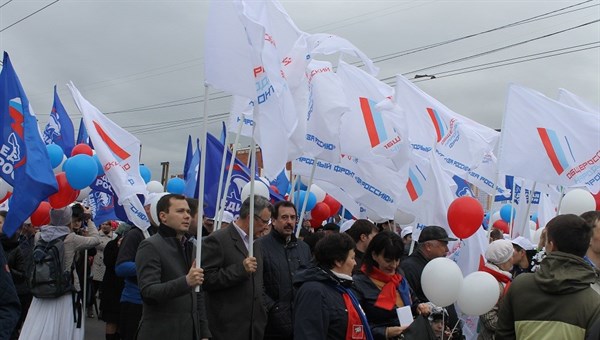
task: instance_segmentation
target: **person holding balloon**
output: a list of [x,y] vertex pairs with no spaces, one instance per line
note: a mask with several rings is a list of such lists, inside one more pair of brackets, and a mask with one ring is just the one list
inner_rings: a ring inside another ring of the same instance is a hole
[[480,271],[486,272],[490,274],[498,281],[499,291],[498,301],[494,307],[489,311],[480,316],[479,319],[481,330],[477,340],[491,340],[495,339],[495,332],[497,327],[498,317],[497,315],[499,306],[506,291],[510,285],[512,278],[510,271],[513,265],[513,258],[514,250],[512,242],[508,240],[497,240],[489,244],[485,254],[487,263],[480,268]]
[[396,309],[405,306],[410,306],[414,314],[428,315],[431,309],[429,304],[419,302],[414,294],[411,294],[411,289],[407,281],[399,270],[400,259],[403,255],[404,244],[401,237],[390,231],[382,231],[373,238],[365,251],[360,272],[353,276],[356,288],[357,296],[369,322],[374,339],[398,339],[407,327],[400,325]]

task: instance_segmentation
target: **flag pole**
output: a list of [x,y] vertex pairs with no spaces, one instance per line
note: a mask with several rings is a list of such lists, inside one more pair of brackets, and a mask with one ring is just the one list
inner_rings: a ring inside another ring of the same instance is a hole
[[[250,205],[249,210],[252,215],[249,219],[249,231],[248,235],[249,241],[248,253],[251,258],[254,254],[253,248],[254,234],[254,204],[255,184],[256,170],[255,166],[256,158],[255,151],[256,153],[256,144],[254,139],[255,131],[255,125],[253,125],[252,130],[252,134],[250,156],[249,162],[250,168]],[[258,110],[258,104],[254,108],[253,117],[257,116],[256,114]]]
[[515,191],[516,187],[516,177],[513,177],[513,182],[512,191],[513,193],[510,205],[511,208],[509,226],[509,235],[512,240],[512,234],[514,226],[514,213],[516,209],[513,205],[516,199],[516,195]]
[[312,184],[317,163],[317,158],[314,158],[314,160],[309,179],[309,181],[302,204],[301,211],[298,222],[295,235],[297,239],[299,236],[302,225],[303,222],[309,195]]
[[[206,149],[207,129],[208,117],[209,87],[205,82],[204,89],[203,121],[202,127],[201,138],[200,161],[198,192],[198,202],[197,237],[198,242],[196,244],[196,267],[201,268],[202,233],[202,225],[204,214],[204,197],[205,175],[205,170],[207,154]],[[195,291],[200,292],[200,287],[196,285]]]
[[232,151],[232,156],[229,163],[229,168],[228,170],[222,197],[220,200],[219,209],[219,219],[217,222],[216,230],[220,230],[222,223],[221,221],[226,202],[226,196],[228,192],[232,175],[233,168],[235,161],[238,147],[239,137],[241,133],[242,128],[242,124],[239,124],[234,143]]
[[81,326],[82,332],[85,332],[85,320],[87,315],[86,311],[87,307],[87,299],[86,301],[87,295],[86,297],[87,291],[87,273],[88,265],[87,267],[88,255],[88,249],[84,249],[84,270],[82,284],[83,284],[82,291],[83,296],[82,297],[82,303],[81,312],[82,310],[81,319]]

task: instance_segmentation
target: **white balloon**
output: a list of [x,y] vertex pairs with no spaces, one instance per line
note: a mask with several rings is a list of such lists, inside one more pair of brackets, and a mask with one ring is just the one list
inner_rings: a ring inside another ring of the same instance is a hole
[[88,197],[92,189],[90,187],[86,187],[82,189],[80,189],[80,192],[76,200],[76,201],[80,202],[84,200],[84,199]]
[[531,220],[528,221],[530,230],[534,232],[535,231],[536,231],[537,226],[536,222],[535,222]]
[[498,300],[500,292],[500,288],[496,279],[490,274],[486,272],[477,271],[470,274],[464,278],[461,290],[457,300],[457,303],[463,313],[472,316],[478,316],[491,310],[496,304]]
[[582,189],[577,188],[566,193],[562,200],[560,211],[560,214],[571,214],[580,215],[585,212],[595,210],[596,206],[595,200],[593,196],[589,191]]
[[155,225],[159,225],[160,221],[158,217],[157,206],[157,204],[161,197],[162,197],[168,194],[170,194],[166,192],[161,192],[149,198],[150,210],[150,214],[151,222],[154,222]]
[[434,304],[441,307],[445,307],[453,303],[457,300],[463,282],[463,278],[461,270],[455,262],[445,257],[432,259],[425,267],[421,276],[421,282],[423,291],[426,297]]
[[416,217],[413,215],[409,213],[404,212],[398,209],[394,215],[394,222],[400,225],[407,225],[411,224],[415,221]]
[[164,192],[164,188],[162,184],[160,182],[153,180],[154,181],[149,181],[147,184],[147,188],[148,192],[153,193],[162,193]]
[[[268,199],[270,198],[269,189],[266,184],[265,184],[260,181],[255,181],[254,190],[254,195],[256,196],[260,196],[264,197]],[[249,196],[250,198],[250,188],[251,184],[249,181],[242,189],[241,195],[241,199],[243,203]]]
[[312,184],[310,188],[310,192],[315,194],[317,203],[321,202],[325,199],[326,195],[326,192],[318,186],[316,184]]
[[544,228],[538,228],[532,235],[531,240],[535,247],[536,245],[536,248],[538,244],[539,244],[542,232],[543,232]]

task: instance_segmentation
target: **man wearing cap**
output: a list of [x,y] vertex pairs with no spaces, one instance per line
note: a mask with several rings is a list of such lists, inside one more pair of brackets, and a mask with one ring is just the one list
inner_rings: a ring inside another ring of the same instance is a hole
[[403,258],[403,259],[407,257],[408,257],[412,240],[413,227],[409,226],[407,226],[402,229],[401,234],[401,236],[404,245]]
[[234,219],[234,215],[231,212],[227,211],[223,211],[221,221],[221,228],[224,228],[228,226],[232,223]]
[[[428,298],[424,294],[421,283],[421,276],[424,269],[428,262],[439,257],[445,257],[449,251],[448,246],[448,241],[456,241],[457,239],[449,237],[445,229],[439,226],[431,226],[424,227],[419,236],[417,249],[412,254],[402,261],[400,265],[409,284],[415,293],[420,302],[429,302]],[[452,327],[459,321],[454,306],[450,305],[447,309],[450,316],[449,321]],[[455,329],[460,330],[460,325]]]
[[261,249],[263,261],[263,275],[264,289],[263,302],[268,313],[268,321],[265,331],[264,339],[292,339],[293,335],[293,303],[295,295],[295,290],[292,284],[292,280],[298,270],[308,267],[312,258],[309,246],[301,240],[297,240],[294,231],[296,226],[297,216],[296,208],[292,202],[286,201],[278,201],[273,208],[271,231],[265,236],[258,239],[255,244]]
[[522,236],[519,236],[512,240],[512,244],[514,249],[513,259],[512,261],[514,265],[511,272],[512,272],[513,278],[517,276],[522,273],[531,272],[531,260],[535,253],[536,252],[532,243],[526,238]]
[[600,297],[590,286],[598,277],[590,264],[583,259],[589,245],[592,232],[590,225],[581,217],[571,214],[557,216],[547,223],[547,239],[545,245],[547,255],[534,273],[525,273],[515,279],[506,293],[499,309],[496,339],[558,339],[581,340],[585,339],[593,325],[600,320]]

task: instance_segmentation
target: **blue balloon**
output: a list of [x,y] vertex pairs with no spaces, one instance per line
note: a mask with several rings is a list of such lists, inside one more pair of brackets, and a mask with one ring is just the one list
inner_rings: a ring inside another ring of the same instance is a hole
[[62,167],[62,171],[66,173],[69,166],[69,164],[68,166],[70,159],[71,161],[71,157],[70,157],[66,159],[65,160],[63,163]]
[[538,212],[534,212],[531,217],[531,219],[532,221],[537,223],[538,221]]
[[104,175],[104,170],[102,165],[96,153],[92,157],[94,158],[97,164],[98,170],[98,176],[100,176]]
[[150,182],[152,175],[150,169],[144,165],[140,165],[139,169],[140,173],[141,176],[146,184],[149,182]]
[[174,177],[176,178],[172,178],[167,182],[166,191],[173,194],[183,194],[183,193],[185,189],[185,182],[182,178]]
[[[296,206],[299,212],[301,210],[304,203],[303,203],[306,196],[306,191],[302,190],[294,192],[294,201]],[[313,192],[309,193],[306,205],[306,210],[304,211],[310,211],[314,208],[317,203],[316,196]]]
[[65,171],[66,179],[73,189],[78,190],[82,189],[90,185],[96,178],[98,174],[98,168],[96,160],[91,156],[84,154],[78,154],[70,158]]
[[514,220],[516,213],[516,209],[509,204],[506,204],[501,207],[500,212],[500,216],[505,222],[510,223],[511,221],[511,215]]
[[50,145],[46,145],[46,147],[49,157],[52,168],[56,168],[60,165],[62,161],[64,156],[64,152],[60,146],[55,144],[48,144]]

